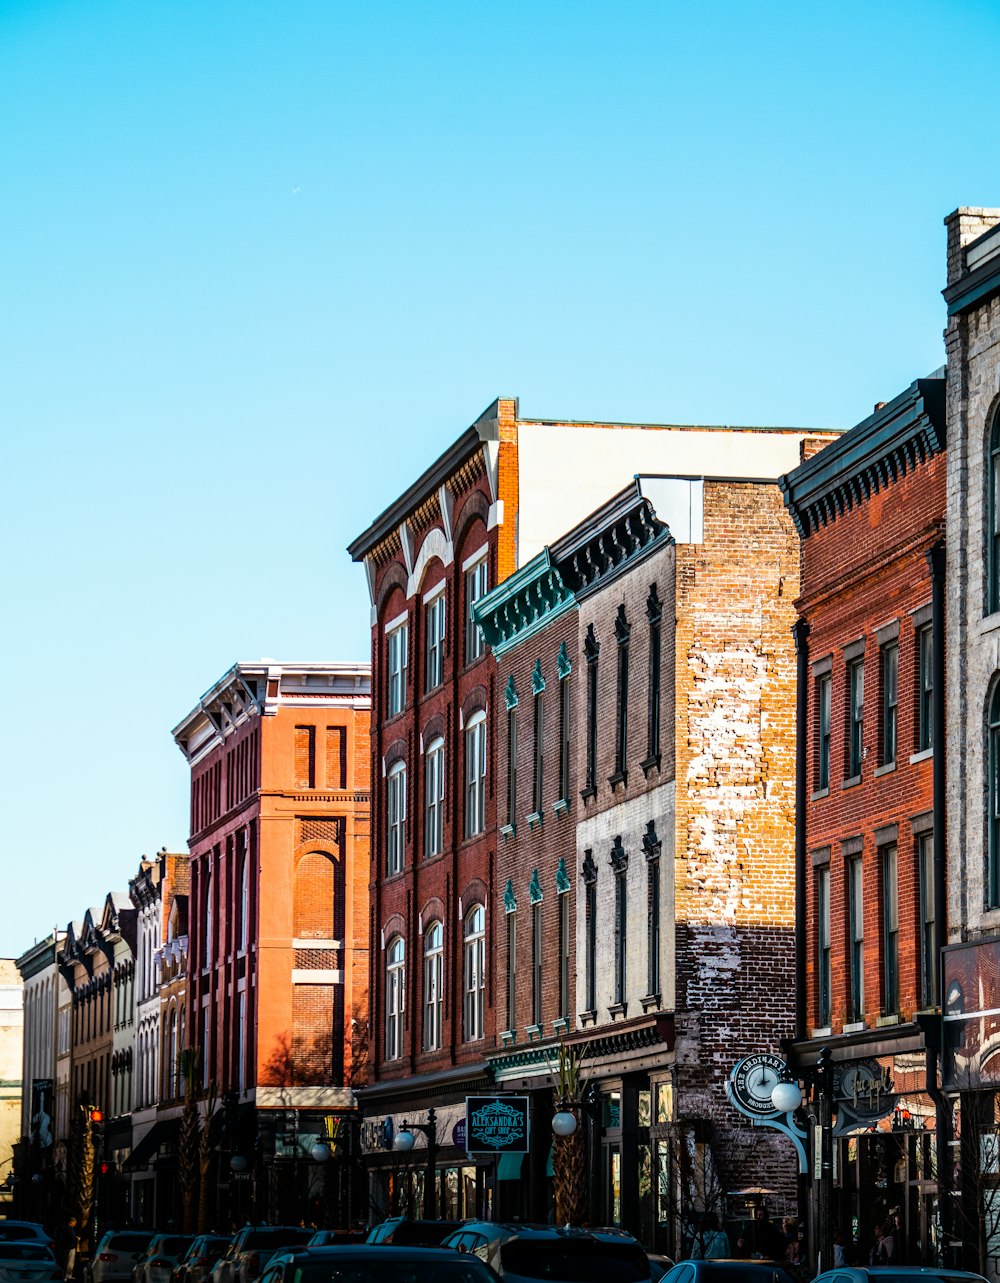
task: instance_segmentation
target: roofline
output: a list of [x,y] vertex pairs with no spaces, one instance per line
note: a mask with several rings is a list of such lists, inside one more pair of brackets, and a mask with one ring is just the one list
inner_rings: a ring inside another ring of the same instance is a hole
[[500,399],[515,401],[515,417],[518,409],[516,398],[503,398],[497,397],[477,418],[410,486],[380,514],[370,526],[349,544],[347,550],[353,561],[362,561],[367,553],[400,525],[410,513],[417,508],[488,441],[499,441],[498,415]]
[[789,433],[799,435],[807,435],[844,432],[844,428],[828,427],[781,425],[696,424],[689,424],[637,421],[537,418],[518,417],[518,425],[570,427],[626,428],[656,431],[693,431],[716,432],[720,431],[762,433]]

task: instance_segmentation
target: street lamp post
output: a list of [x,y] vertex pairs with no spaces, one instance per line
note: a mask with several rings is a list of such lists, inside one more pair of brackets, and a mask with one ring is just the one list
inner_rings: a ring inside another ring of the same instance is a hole
[[437,1220],[436,1160],[438,1155],[436,1110],[432,1106],[428,1111],[428,1120],[426,1124],[410,1124],[404,1119],[401,1129],[397,1131],[393,1140],[393,1149],[400,1153],[408,1153],[413,1150],[415,1142],[414,1132],[420,1132],[427,1137],[427,1169],[425,1177],[424,1204],[425,1219]]
[[[833,1085],[832,1054],[828,1046],[819,1050],[815,1068],[798,1070],[803,1080],[815,1088],[817,1114],[814,1121],[819,1131],[819,1168],[816,1189],[816,1228],[817,1268],[820,1272],[833,1268],[832,1188],[833,1182]],[[771,1099],[775,1109],[792,1115],[803,1103],[803,1093],[797,1081],[792,1080],[791,1072],[786,1065],[785,1074],[772,1090]],[[813,1179],[815,1184],[817,1172],[813,1165]]]

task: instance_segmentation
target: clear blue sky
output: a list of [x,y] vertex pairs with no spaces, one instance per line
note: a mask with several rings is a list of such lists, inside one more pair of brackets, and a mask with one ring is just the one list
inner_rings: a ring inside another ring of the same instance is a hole
[[944,215],[959,204],[1000,204],[995,115],[988,107],[1000,54],[1000,10],[995,3],[652,3],[337,3],[333,0],[0,0],[0,412],[3,424],[3,699],[0,954],[13,954],[126,884],[144,851],[185,848],[187,772],[169,730],[236,658],[367,659],[368,615],[363,573],[345,556],[344,545],[499,393],[519,395],[526,416],[848,426],[943,360]]

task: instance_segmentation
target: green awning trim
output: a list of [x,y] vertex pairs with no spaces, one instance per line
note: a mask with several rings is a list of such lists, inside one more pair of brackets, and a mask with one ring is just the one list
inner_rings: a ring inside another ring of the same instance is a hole
[[516,1180],[520,1179],[521,1168],[524,1156],[522,1152],[505,1152],[500,1155],[497,1171],[497,1180]]

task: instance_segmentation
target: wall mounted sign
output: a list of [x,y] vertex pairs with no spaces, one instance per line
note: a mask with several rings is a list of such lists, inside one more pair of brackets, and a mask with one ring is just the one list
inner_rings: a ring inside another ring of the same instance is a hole
[[528,1098],[523,1096],[498,1097],[470,1096],[466,1098],[466,1149],[469,1154],[525,1153],[528,1149],[529,1133],[529,1113]]
[[779,1113],[772,1102],[771,1093],[778,1082],[786,1065],[781,1057],[768,1053],[758,1053],[744,1058],[735,1065],[726,1084],[726,1091],[731,1103],[739,1112],[756,1121],[776,1117]]

